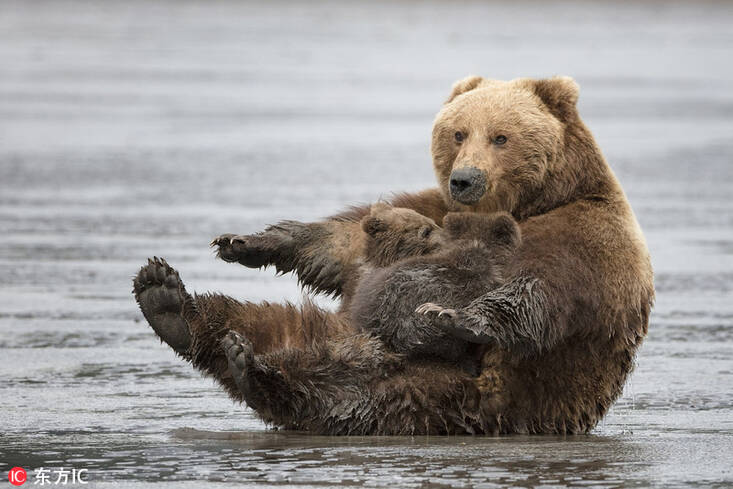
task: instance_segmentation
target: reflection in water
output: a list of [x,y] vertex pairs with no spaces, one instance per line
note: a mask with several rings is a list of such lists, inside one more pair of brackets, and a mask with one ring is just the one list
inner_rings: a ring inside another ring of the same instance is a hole
[[[72,467],[89,469],[90,486],[117,483],[200,487],[200,481],[256,482],[275,486],[464,487],[546,486],[657,487],[733,485],[730,458],[733,448],[733,208],[729,190],[733,175],[733,107],[730,102],[733,9],[727,3],[560,3],[553,6],[554,17],[534,3],[394,2],[384,4],[191,2],[129,0],[94,9],[57,2],[5,2],[0,23],[0,369],[0,468]],[[271,431],[159,343],[144,323],[130,293],[131,277],[149,255],[165,256],[193,291],[215,290],[247,300],[301,300],[295,280],[216,261],[206,244],[221,232],[253,232],[280,218],[310,220],[333,213],[349,204],[374,201],[390,191],[413,190],[434,185],[428,152],[431,121],[452,82],[470,72],[501,78],[566,73],[581,84],[580,109],[625,188],[648,239],[656,273],[657,303],[632,383],[592,436],[473,438],[335,438]]]
[[[496,438],[446,437],[322,437],[303,434],[261,431],[231,432],[179,429],[165,437],[144,437],[133,443],[129,434],[113,434],[57,432],[43,434],[56,440],[55,445],[64,444],[65,459],[53,459],[61,452],[45,449],[39,444],[33,455],[25,455],[12,451],[6,454],[16,464],[30,467],[64,464],[87,468],[96,480],[115,480],[154,481],[165,480],[254,481],[295,484],[337,484],[341,486],[458,487],[477,484],[487,487],[513,485],[533,487],[539,484],[573,484],[580,481],[601,485],[640,482],[649,474],[645,469],[655,461],[639,441],[622,436],[530,437],[523,436]],[[33,443],[33,438],[23,437],[24,441]]]

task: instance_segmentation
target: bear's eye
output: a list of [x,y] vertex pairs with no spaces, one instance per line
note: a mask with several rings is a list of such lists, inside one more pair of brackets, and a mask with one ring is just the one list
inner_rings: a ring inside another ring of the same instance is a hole
[[418,232],[418,235],[420,239],[425,239],[429,238],[433,231],[433,228],[430,226],[422,226]]
[[458,131],[456,133],[455,131],[454,137],[455,141],[459,143],[463,141],[465,139],[465,135],[462,132]]
[[493,142],[497,145],[502,145],[507,142],[507,137],[503,135],[500,135],[496,137]]

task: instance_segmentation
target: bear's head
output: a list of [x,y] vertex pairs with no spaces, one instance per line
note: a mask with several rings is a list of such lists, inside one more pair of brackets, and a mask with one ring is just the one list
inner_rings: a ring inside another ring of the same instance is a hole
[[[436,118],[432,135],[432,153],[435,172],[445,199],[455,209],[482,212],[507,211],[519,218],[543,211],[571,198],[574,191],[590,177],[597,179],[605,164],[590,134],[584,127],[577,114],[578,85],[570,77],[557,77],[543,80],[525,79],[501,81],[472,76],[456,82],[448,99]],[[592,163],[573,161],[573,154],[581,154],[585,161],[598,160]],[[577,143],[584,147],[568,150],[568,145]]]

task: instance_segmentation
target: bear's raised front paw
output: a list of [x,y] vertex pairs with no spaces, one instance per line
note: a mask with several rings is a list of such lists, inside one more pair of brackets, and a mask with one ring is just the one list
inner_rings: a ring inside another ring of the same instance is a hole
[[191,345],[191,338],[188,325],[182,315],[185,301],[194,301],[186,291],[177,271],[170,266],[164,259],[155,257],[148,260],[148,264],[142,267],[133,281],[133,292],[143,314],[150,325],[159,337],[181,355],[185,355]]
[[251,404],[252,395],[250,383],[248,379],[248,374],[252,368],[255,362],[252,343],[243,336],[231,330],[221,341],[221,346],[227,359],[230,373],[235,383],[249,405],[254,408]]
[[445,308],[439,305],[432,303],[427,302],[421,305],[416,308],[415,312],[419,314],[428,315],[437,314],[437,317],[441,318],[450,319],[454,319],[457,315],[455,309]]
[[277,244],[270,238],[263,234],[245,235],[224,234],[214,239],[211,243],[211,247],[217,247],[217,256],[223,260],[229,262],[238,262],[243,265],[252,268],[260,268],[264,266],[270,265],[274,250]]
[[243,265],[252,268],[259,268],[270,265],[278,265],[287,266],[293,259],[293,254],[300,247],[295,244],[308,238],[308,225],[295,221],[285,221],[269,227],[265,231],[249,235],[224,234],[214,239],[209,245],[217,248],[218,257],[229,262],[238,262]]
[[248,236],[228,233],[219,236],[210,242],[210,246],[217,248],[217,256],[221,259],[227,262],[238,262],[242,259],[247,260],[248,251],[247,240]]

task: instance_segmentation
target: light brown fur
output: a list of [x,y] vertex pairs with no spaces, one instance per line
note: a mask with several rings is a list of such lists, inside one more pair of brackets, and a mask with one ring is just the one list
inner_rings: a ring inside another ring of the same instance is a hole
[[[646,334],[654,294],[652,270],[645,241],[623,191],[577,111],[578,86],[570,79],[496,81],[472,77],[459,81],[434,122],[432,152],[439,188],[394,197],[392,205],[411,208],[439,223],[448,212],[509,212],[520,223],[522,243],[506,264],[501,285],[457,309],[454,317],[433,315],[436,326],[453,335],[487,347],[478,379],[440,362],[408,361],[379,351],[379,344],[352,331],[346,312],[328,313],[307,305],[300,311],[289,306],[240,304],[216,295],[185,299],[183,287],[170,287],[195,314],[185,318],[194,344],[201,347],[179,352],[197,367],[219,379],[236,399],[246,399],[267,422],[322,433],[398,434],[411,433],[584,433],[593,428],[620,394],[634,362],[635,353]],[[222,258],[255,267],[272,265],[282,272],[294,271],[311,290],[340,295],[363,261],[366,243],[359,222],[370,210],[362,206],[320,223],[284,222],[252,236],[225,235],[214,241]],[[172,281],[170,272],[160,280],[149,279],[160,266],[147,266],[136,280],[136,296],[153,327],[166,339],[166,323],[157,323],[156,302],[147,294]],[[451,172],[470,167],[485,180],[486,191],[472,204],[461,204],[452,194]],[[353,375],[338,378],[318,374],[335,358],[347,358],[341,362]],[[252,348],[241,338],[228,341],[226,353],[216,346],[227,328],[244,333]],[[386,358],[392,373],[373,378],[369,373],[375,357]],[[228,380],[233,375],[248,379],[244,392]],[[241,357],[250,368],[240,368]]]

